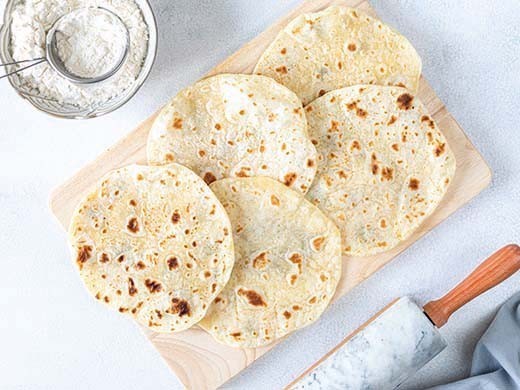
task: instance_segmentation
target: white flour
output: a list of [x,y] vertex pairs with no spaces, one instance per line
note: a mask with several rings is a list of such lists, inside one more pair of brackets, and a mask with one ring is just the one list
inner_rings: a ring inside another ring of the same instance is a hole
[[[120,17],[129,31],[130,45],[129,52],[125,62],[119,71],[113,76],[100,84],[92,85],[81,85],[70,82],[54,71],[46,62],[21,72],[17,76],[23,88],[27,93],[63,103],[72,104],[82,107],[94,106],[120,94],[130,87],[139,74],[146,55],[148,43],[148,29],[138,5],[132,0],[19,0],[12,11],[10,48],[14,61],[45,57],[45,43],[46,33],[58,18],[78,8],[87,7],[102,7],[110,10]],[[86,47],[86,52],[69,60],[69,66],[78,66],[80,58],[87,59],[87,64],[95,63],[87,56],[92,55],[96,56],[100,54]],[[70,49],[85,49],[86,43],[77,43]],[[94,71],[87,65],[83,70],[88,72],[103,73],[99,68]],[[102,60],[101,65],[107,66]]]
[[127,40],[125,26],[116,16],[98,8],[81,8],[67,15],[58,22],[58,28],[56,34],[56,43],[58,54],[66,69],[74,75],[86,78],[91,78],[103,75],[115,68],[123,55]]

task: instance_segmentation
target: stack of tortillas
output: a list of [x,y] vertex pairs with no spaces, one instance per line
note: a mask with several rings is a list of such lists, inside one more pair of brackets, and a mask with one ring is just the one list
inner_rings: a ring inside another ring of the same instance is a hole
[[253,75],[225,74],[203,79],[179,92],[157,117],[149,134],[147,150],[149,166],[132,165],[107,173],[78,206],[69,229],[74,258],[85,285],[97,299],[134,318],[143,325],[157,332],[178,332],[198,323],[221,343],[237,347],[263,346],[315,321],[322,314],[332,298],[341,275],[342,257],[348,262],[350,256],[366,256],[391,249],[410,236],[440,203],[455,172],[455,159],[441,131],[416,96],[422,63],[410,43],[395,30],[358,10],[332,6],[321,12],[299,16],[289,23],[260,58]]

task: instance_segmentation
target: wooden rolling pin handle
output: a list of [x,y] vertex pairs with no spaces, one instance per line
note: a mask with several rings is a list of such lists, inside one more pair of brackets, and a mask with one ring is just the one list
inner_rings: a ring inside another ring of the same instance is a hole
[[467,303],[481,294],[492,288],[512,275],[520,269],[520,247],[515,244],[510,244],[502,248],[493,254],[481,264],[467,277],[453,289],[440,299],[429,302],[423,308],[424,311],[437,327],[443,326],[454,312]]

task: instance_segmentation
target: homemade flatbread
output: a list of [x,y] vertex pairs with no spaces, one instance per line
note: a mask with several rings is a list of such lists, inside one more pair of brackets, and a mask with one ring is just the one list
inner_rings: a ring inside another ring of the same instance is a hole
[[164,108],[155,121],[149,135],[147,150],[149,163],[155,165],[165,164],[175,161],[188,167],[201,176],[208,184],[216,180],[228,177],[269,176],[302,193],[307,191],[315,175],[315,160],[316,152],[307,135],[307,125],[301,102],[294,93],[267,77],[251,75],[224,74],[204,79],[183,90]]
[[73,216],[69,231],[69,235],[73,256],[81,277],[89,292],[99,300],[121,312],[135,317],[137,321],[155,331],[162,332],[173,332],[185,329],[196,323],[203,317],[212,301],[228,281],[234,262],[233,244],[229,219],[222,206],[207,185],[195,174],[186,168],[176,164],[162,167],[151,167],[131,165],[108,173],[80,203]]
[[295,330],[310,324],[318,318],[326,308],[334,293],[341,274],[341,248],[340,233],[331,220],[298,193],[269,178],[226,179],[212,183],[211,188],[220,200],[228,213],[232,224],[236,262],[229,282],[210,307],[207,315],[199,324],[218,341],[236,347],[256,347],[268,344]]
[[407,238],[440,203],[455,172],[455,159],[444,136],[420,101],[403,88],[374,86],[355,86],[331,92],[311,103],[306,109],[309,125],[309,134],[318,151],[318,169],[316,179],[306,197],[336,222],[342,233],[344,255],[365,256],[388,250]]
[[326,92],[344,87],[361,84],[396,85],[406,87],[413,92],[417,91],[421,70],[421,60],[414,48],[406,38],[384,23],[358,10],[339,6],[332,6],[320,12],[300,15],[290,22],[279,34],[257,63],[254,73],[271,77],[296,93],[302,100],[305,105]]

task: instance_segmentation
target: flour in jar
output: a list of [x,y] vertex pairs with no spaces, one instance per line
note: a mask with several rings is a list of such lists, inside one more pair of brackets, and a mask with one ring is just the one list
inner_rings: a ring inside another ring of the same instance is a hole
[[[149,31],[139,7],[134,0],[18,0],[15,4],[11,15],[10,30],[10,49],[12,57],[16,61],[45,57],[45,46],[46,34],[59,18],[79,9],[88,8],[89,12],[98,7],[107,9],[119,17],[128,31],[129,36],[129,52],[122,66],[115,75],[99,84],[78,84],[69,81],[59,74],[46,62],[16,74],[17,83],[25,93],[79,107],[94,107],[120,95],[131,86],[140,74],[147,52]],[[88,77],[100,75],[113,64],[122,49],[121,44],[117,37],[121,25],[98,16],[91,14],[78,17],[68,28],[68,37],[57,36],[58,53],[69,71],[79,76]],[[101,31],[96,27],[109,29],[108,33]]]

